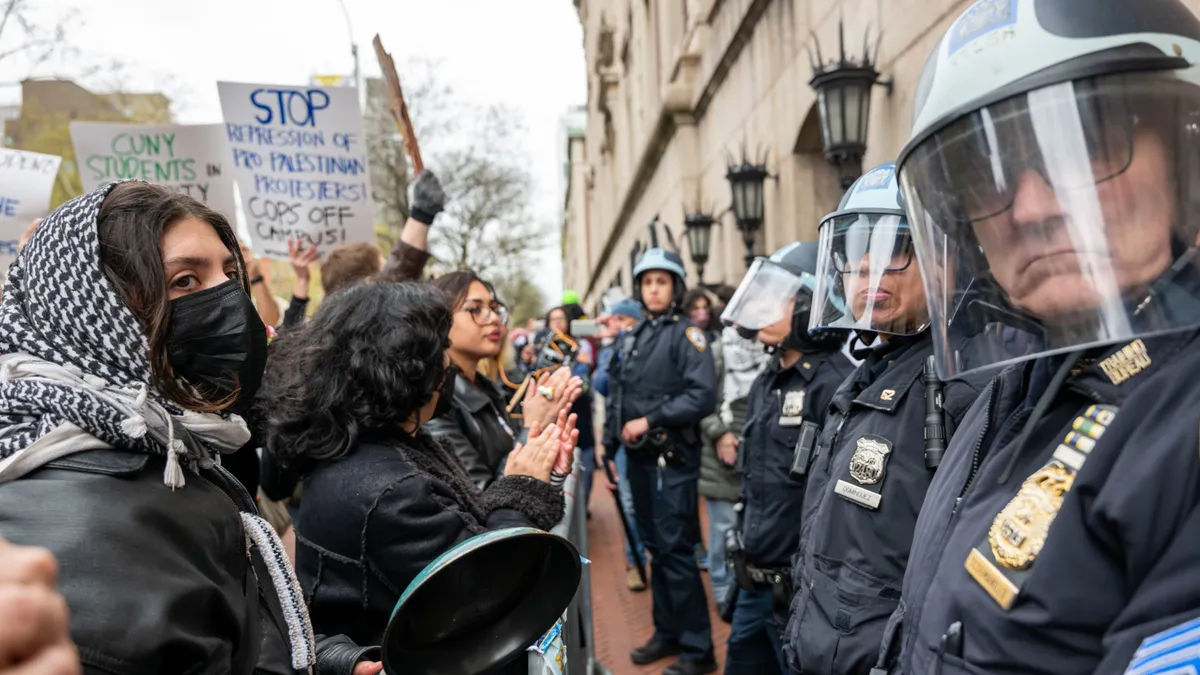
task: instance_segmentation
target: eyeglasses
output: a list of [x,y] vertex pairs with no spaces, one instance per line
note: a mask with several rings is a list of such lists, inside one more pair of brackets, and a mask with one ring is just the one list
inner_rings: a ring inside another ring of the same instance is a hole
[[910,231],[898,229],[903,217],[896,215],[880,215],[859,214],[846,216],[830,221],[829,226],[835,230],[831,244],[831,259],[836,272],[843,274],[861,274],[904,271],[910,267],[914,256],[913,240]]
[[494,301],[489,305],[473,304],[462,308],[462,311],[466,312],[471,315],[475,323],[480,326],[486,326],[492,321],[493,317],[497,318],[501,325],[508,325],[509,313],[507,308],[503,304]]
[[1120,96],[1080,81],[1028,93],[983,109],[965,117],[937,135],[926,154],[927,169],[942,180],[936,199],[926,199],[935,217],[943,223],[973,223],[991,218],[1012,208],[1021,176],[1028,171],[1036,172],[1055,191],[1088,188],[1122,174],[1132,162],[1134,131],[1139,122],[1124,91]]

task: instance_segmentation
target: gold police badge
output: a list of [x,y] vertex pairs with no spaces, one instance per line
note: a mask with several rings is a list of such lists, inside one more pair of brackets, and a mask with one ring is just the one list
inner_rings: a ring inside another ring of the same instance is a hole
[[891,450],[890,444],[874,437],[865,436],[857,440],[855,452],[850,461],[849,470],[850,475],[861,484],[869,485],[878,483],[883,477],[885,461]]
[[1058,461],[1052,461],[1024,481],[1017,495],[995,518],[989,531],[988,539],[994,558],[1000,565],[1013,570],[1027,569],[1039,555],[1046,540],[1049,529],[1073,483],[1075,472]]

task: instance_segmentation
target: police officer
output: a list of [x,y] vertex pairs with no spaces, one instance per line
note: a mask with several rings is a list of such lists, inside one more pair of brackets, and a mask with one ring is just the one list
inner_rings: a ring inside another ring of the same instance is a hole
[[721,319],[746,332],[756,329],[758,341],[775,353],[751,387],[738,463],[744,471],[739,512],[740,530],[726,549],[734,567],[734,577],[740,586],[732,618],[725,669],[726,675],[764,675],[784,672],[781,638],[783,624],[774,617],[785,616],[791,596],[790,560],[796,549],[804,490],[803,476],[791,470],[798,445],[815,443],[817,430],[834,392],[854,368],[842,351],[845,338],[842,332],[821,331],[810,335],[808,328],[816,280],[818,242],[795,242],[784,247],[767,259],[759,258],[751,266]]
[[[1197,266],[1200,184],[1200,22],[1179,0],[991,0],[970,6],[955,22],[929,58],[918,91],[912,136],[897,161],[922,268],[954,270],[926,284],[939,335],[1006,330],[1028,334],[1033,346],[1023,361],[995,351],[994,363],[1009,363],[965,416],[928,491],[916,529],[900,607],[893,619],[903,636],[884,645],[888,657],[900,646],[900,673],[1121,673],[1135,660],[1138,673],[1191,672],[1200,632],[1188,623],[1200,614],[1200,386],[1200,270]],[[960,369],[936,341],[941,366],[948,376]]]
[[715,409],[715,367],[703,331],[678,312],[684,289],[685,271],[680,257],[672,252],[654,248],[646,252],[634,269],[634,295],[648,315],[621,340],[617,372],[609,375],[614,411],[606,428],[605,447],[614,449],[623,441],[629,461],[628,480],[633,499],[638,532],[651,556],[651,582],[655,632],[649,642],[630,653],[634,664],[644,665],[678,654],[681,658],[663,671],[666,675],[692,675],[716,671],[706,597],[693,551],[698,521],[698,485],[701,457],[698,423]]
[[[886,621],[897,605],[915,522],[944,446],[926,445],[926,414],[942,415],[931,438],[945,439],[989,379],[978,377],[943,385],[923,371],[933,352],[926,298],[892,163],[868,171],[847,191],[838,208],[820,224],[820,259],[811,327],[824,332],[853,332],[854,355],[862,360],[852,377],[840,382],[807,473],[802,540],[793,573],[796,592],[786,634],[789,667],[800,673],[820,675],[866,675],[876,663]],[[934,386],[942,410],[930,410],[925,385]]]

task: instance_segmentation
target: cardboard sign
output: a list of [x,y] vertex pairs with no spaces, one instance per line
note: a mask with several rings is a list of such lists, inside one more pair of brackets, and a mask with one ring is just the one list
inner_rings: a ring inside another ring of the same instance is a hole
[[220,82],[218,86],[225,122],[225,133],[254,252],[267,258],[288,259],[287,239],[296,238],[315,244],[323,255],[343,244],[375,242],[373,207],[367,168],[366,147],[356,89],[347,87],[281,86]]
[[71,122],[70,129],[83,189],[90,191],[117,179],[138,179],[171,187],[200,201],[224,215],[234,224],[236,217],[236,203],[232,173],[228,166],[228,150],[225,143],[223,125],[152,125],[88,122]]
[[62,158],[57,156],[11,149],[0,148],[0,280],[6,278],[9,266],[15,259],[20,238],[34,219],[47,215],[54,183]]

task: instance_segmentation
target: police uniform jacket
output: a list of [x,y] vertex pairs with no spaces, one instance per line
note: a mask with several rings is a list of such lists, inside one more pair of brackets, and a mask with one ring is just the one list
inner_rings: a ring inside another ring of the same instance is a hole
[[802,424],[807,421],[819,425],[834,393],[854,368],[849,360],[839,350],[806,354],[791,367],[782,368],[779,353],[773,357],[751,387],[742,449],[744,472],[741,494],[743,543],[747,561],[757,566],[770,568],[787,567],[796,548],[799,537],[799,524],[805,484],[789,476]]
[[[924,452],[925,389],[922,374],[925,361],[933,351],[933,340],[927,331],[913,337],[895,337],[875,348],[836,392],[810,469],[804,509],[804,537],[793,571],[794,595],[786,634],[786,648],[792,668],[804,673],[849,675],[869,672],[876,662],[885,626],[898,602],[916,520],[934,471],[926,467]],[[950,435],[991,376],[985,375],[944,383],[944,419]]]
[[714,363],[703,332],[676,311],[640,321],[620,342],[616,373],[610,370],[610,385],[620,409],[607,426],[606,447],[616,448],[622,426],[629,421],[646,416],[650,429],[662,428],[684,432],[695,441],[699,422],[715,409],[716,391]]
[[[900,607],[892,621],[904,625],[899,672],[912,673],[941,673],[1123,673],[1142,641],[1200,614],[1200,460],[1198,430],[1200,423],[1200,333],[1189,330],[1091,351],[1076,366],[1025,444],[1013,443],[1063,357],[1050,357],[1010,367],[997,377],[967,414],[936,475],[918,521]],[[961,621],[960,638],[949,627]]]

